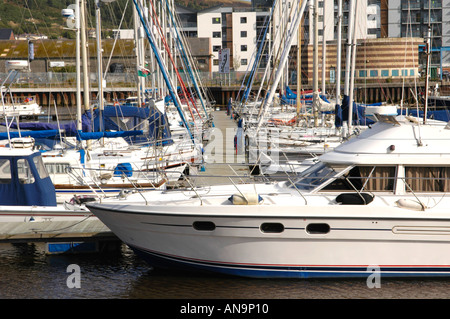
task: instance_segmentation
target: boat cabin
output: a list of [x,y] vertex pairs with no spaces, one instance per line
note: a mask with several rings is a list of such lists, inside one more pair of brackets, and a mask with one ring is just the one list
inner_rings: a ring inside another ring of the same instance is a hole
[[440,192],[445,193],[450,191],[450,167],[438,166],[434,167],[426,166],[397,165],[393,166],[380,166],[374,165],[370,166],[362,165],[336,166],[321,162],[307,169],[295,183],[295,187],[301,191],[306,191],[314,193],[321,191],[349,191],[386,192],[394,194],[403,194],[413,192]]
[[450,151],[447,144],[450,139],[450,128],[443,122],[418,126],[416,122],[400,118],[386,118],[367,130],[319,158],[319,162],[303,172],[294,184],[299,191],[315,193],[319,192],[352,192],[389,193],[397,195],[420,193],[446,193],[450,191]]
[[2,147],[0,153],[0,205],[25,206],[56,206],[56,195],[54,186],[44,166],[40,152],[34,151],[30,148],[24,148]]

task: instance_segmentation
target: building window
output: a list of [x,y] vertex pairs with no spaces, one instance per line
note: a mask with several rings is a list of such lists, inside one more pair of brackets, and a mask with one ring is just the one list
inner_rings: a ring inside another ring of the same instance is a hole
[[407,76],[408,74],[408,70],[402,70],[402,76]]
[[247,22],[247,17],[241,17],[240,20],[241,25],[242,24],[246,24]]
[[241,45],[241,52],[246,52],[247,50],[247,45]]
[[384,77],[389,77],[389,70],[382,70],[381,72],[381,76]]
[[392,70],[391,72],[392,76],[399,76],[399,70]]
[[370,73],[370,77],[378,77],[378,70],[371,70]]
[[247,36],[247,31],[241,31],[240,33],[242,38],[246,38]]
[[213,38],[220,38],[221,36],[221,32],[213,32],[212,35]]
[[359,73],[359,77],[364,78],[362,77],[367,77],[367,71],[365,70],[360,70]]
[[212,24],[220,24],[221,22],[221,18],[217,17],[216,18],[212,18]]
[[412,69],[410,71],[410,76],[415,76],[415,71],[416,70]]
[[218,52],[221,48],[220,44],[219,46],[213,46],[213,52]]
[[247,65],[248,65],[248,60],[246,59],[241,59],[241,64],[242,66]]

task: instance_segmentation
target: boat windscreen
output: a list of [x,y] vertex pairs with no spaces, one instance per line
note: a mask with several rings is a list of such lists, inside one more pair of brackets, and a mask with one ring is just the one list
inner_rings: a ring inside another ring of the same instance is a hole
[[295,182],[295,187],[299,190],[307,191],[311,191],[315,189],[320,186],[324,187],[330,183],[336,178],[340,176],[351,169],[353,166],[330,166],[320,162],[305,170]]

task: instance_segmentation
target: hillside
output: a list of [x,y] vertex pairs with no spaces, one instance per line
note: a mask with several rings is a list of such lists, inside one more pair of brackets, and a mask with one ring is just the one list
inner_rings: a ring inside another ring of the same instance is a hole
[[[13,29],[15,35],[24,34],[44,34],[51,38],[58,38],[62,36],[68,38],[74,38],[73,32],[64,30],[64,21],[60,11],[74,2],[73,0],[2,0],[0,3],[0,28],[9,28]],[[116,2],[104,5],[102,9],[102,25],[104,29],[108,29],[117,28],[122,17],[122,12],[126,11],[123,21],[122,28],[132,28],[132,13],[131,8],[134,3],[130,0],[117,0]],[[176,3],[194,10],[201,10],[221,4],[228,6],[250,6],[250,2],[241,0],[175,0]],[[90,13],[88,19],[90,28],[94,28],[94,16],[95,0],[86,0],[87,6]]]

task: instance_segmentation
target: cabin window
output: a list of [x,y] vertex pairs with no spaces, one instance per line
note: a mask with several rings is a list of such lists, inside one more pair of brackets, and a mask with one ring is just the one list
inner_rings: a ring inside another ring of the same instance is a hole
[[17,166],[19,182],[22,184],[31,184],[35,182],[35,180],[28,162],[26,159],[21,159],[17,160]]
[[0,159],[0,184],[7,184],[11,183],[11,167],[10,160],[8,159]]
[[405,173],[406,191],[410,192],[411,190],[415,192],[450,192],[450,184],[449,180],[450,174],[450,167],[405,167]]
[[396,171],[395,167],[373,166],[356,166],[343,176],[337,179],[325,187],[324,190],[343,191],[354,191],[355,189],[359,191],[393,191],[395,182],[395,175]]
[[36,156],[32,158],[40,178],[42,179],[47,177],[49,176],[47,171],[43,163],[43,161],[41,157],[40,156]]
[[[330,167],[322,163],[319,163],[309,168],[302,173],[300,178],[295,182],[295,187],[300,190],[312,190],[326,182],[327,182],[335,176],[344,169],[347,169],[347,167]],[[332,185],[340,179],[331,182]],[[328,187],[324,188],[328,190]]]
[[70,165],[67,163],[45,163],[45,167],[48,173],[51,174],[66,174],[69,170],[70,172]]

